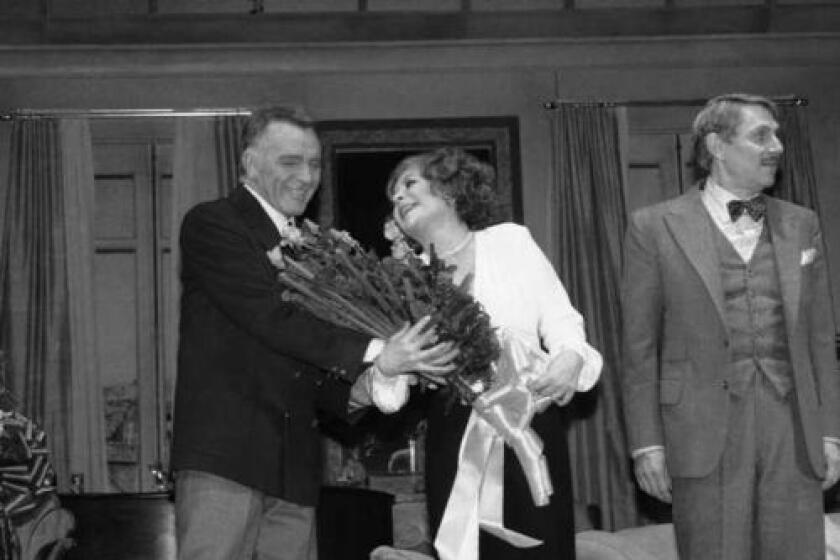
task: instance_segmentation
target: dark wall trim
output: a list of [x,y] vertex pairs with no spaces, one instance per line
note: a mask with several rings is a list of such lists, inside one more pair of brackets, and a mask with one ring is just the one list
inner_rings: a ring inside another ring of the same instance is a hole
[[736,7],[694,8],[563,9],[548,11],[511,12],[396,13],[357,12],[344,14],[160,15],[65,18],[0,16],[0,44],[13,45],[149,44],[354,42],[603,37],[840,32],[840,4],[787,5],[769,5]]

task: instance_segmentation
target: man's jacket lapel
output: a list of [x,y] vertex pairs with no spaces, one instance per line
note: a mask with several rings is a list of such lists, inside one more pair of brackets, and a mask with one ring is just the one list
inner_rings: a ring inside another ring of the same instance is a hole
[[670,212],[664,216],[669,230],[680,247],[703,281],[723,323],[725,315],[724,300],[718,255],[714,245],[711,228],[713,225],[701,200],[701,192],[698,188],[686,195],[675,200]]
[[235,207],[242,217],[243,221],[252,232],[255,237],[265,250],[269,250],[275,247],[280,241],[280,235],[276,227],[254,196],[243,187],[239,185],[229,196],[230,203]]
[[799,238],[799,231],[794,222],[783,215],[782,206],[779,202],[771,197],[767,197],[767,225],[770,229],[778,270],[784,306],[785,318],[788,330],[791,334],[796,325],[798,315],[801,292],[801,250],[803,246]]

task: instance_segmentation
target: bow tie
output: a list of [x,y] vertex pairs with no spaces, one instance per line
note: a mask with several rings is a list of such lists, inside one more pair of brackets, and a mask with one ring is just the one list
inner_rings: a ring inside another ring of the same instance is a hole
[[745,212],[756,222],[760,221],[764,216],[766,212],[766,204],[763,196],[758,196],[748,201],[740,200],[732,200],[727,203],[727,208],[732,221],[734,222]]

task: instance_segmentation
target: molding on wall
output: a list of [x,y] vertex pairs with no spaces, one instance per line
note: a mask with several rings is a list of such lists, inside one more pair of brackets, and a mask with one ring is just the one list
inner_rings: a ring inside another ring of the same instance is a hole
[[696,7],[661,6],[657,7],[533,10],[431,12],[427,11],[333,13],[215,14],[188,13],[180,14],[116,14],[114,8],[86,13],[82,2],[75,17],[57,16],[46,11],[39,14],[0,17],[0,36],[5,44],[150,44],[275,42],[279,36],[288,42],[302,42],[501,39],[506,38],[550,38],[687,35],[782,32],[787,33],[840,31],[840,6],[830,3],[807,5],[784,5],[767,0],[763,5]]
[[266,73],[334,73],[428,71],[495,71],[574,68],[679,67],[716,68],[745,65],[774,67],[840,66],[840,37],[839,33],[826,33],[696,36],[633,38],[451,41],[431,41],[376,43],[208,45],[52,46],[0,46],[0,78],[81,77],[86,78],[133,77],[209,77],[231,75],[258,75]]

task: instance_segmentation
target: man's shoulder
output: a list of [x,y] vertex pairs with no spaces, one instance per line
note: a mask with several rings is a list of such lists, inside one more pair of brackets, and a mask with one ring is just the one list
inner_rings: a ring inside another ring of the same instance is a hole
[[634,220],[643,222],[660,218],[666,214],[677,213],[691,209],[696,204],[700,197],[700,189],[696,186],[684,193],[674,197],[636,209],[632,213]]
[[212,213],[222,211],[225,206],[227,206],[226,198],[220,198],[220,199],[198,202],[189,209],[186,214],[188,216],[190,215]]
[[215,217],[231,216],[236,214],[236,210],[235,197],[236,191],[227,195],[216,199],[199,202],[192,206],[186,213],[184,219],[185,221],[205,219]]
[[817,220],[817,215],[815,211],[805,206],[770,195],[766,195],[766,199],[770,204],[774,204],[778,206],[779,210],[783,215],[798,219]]

